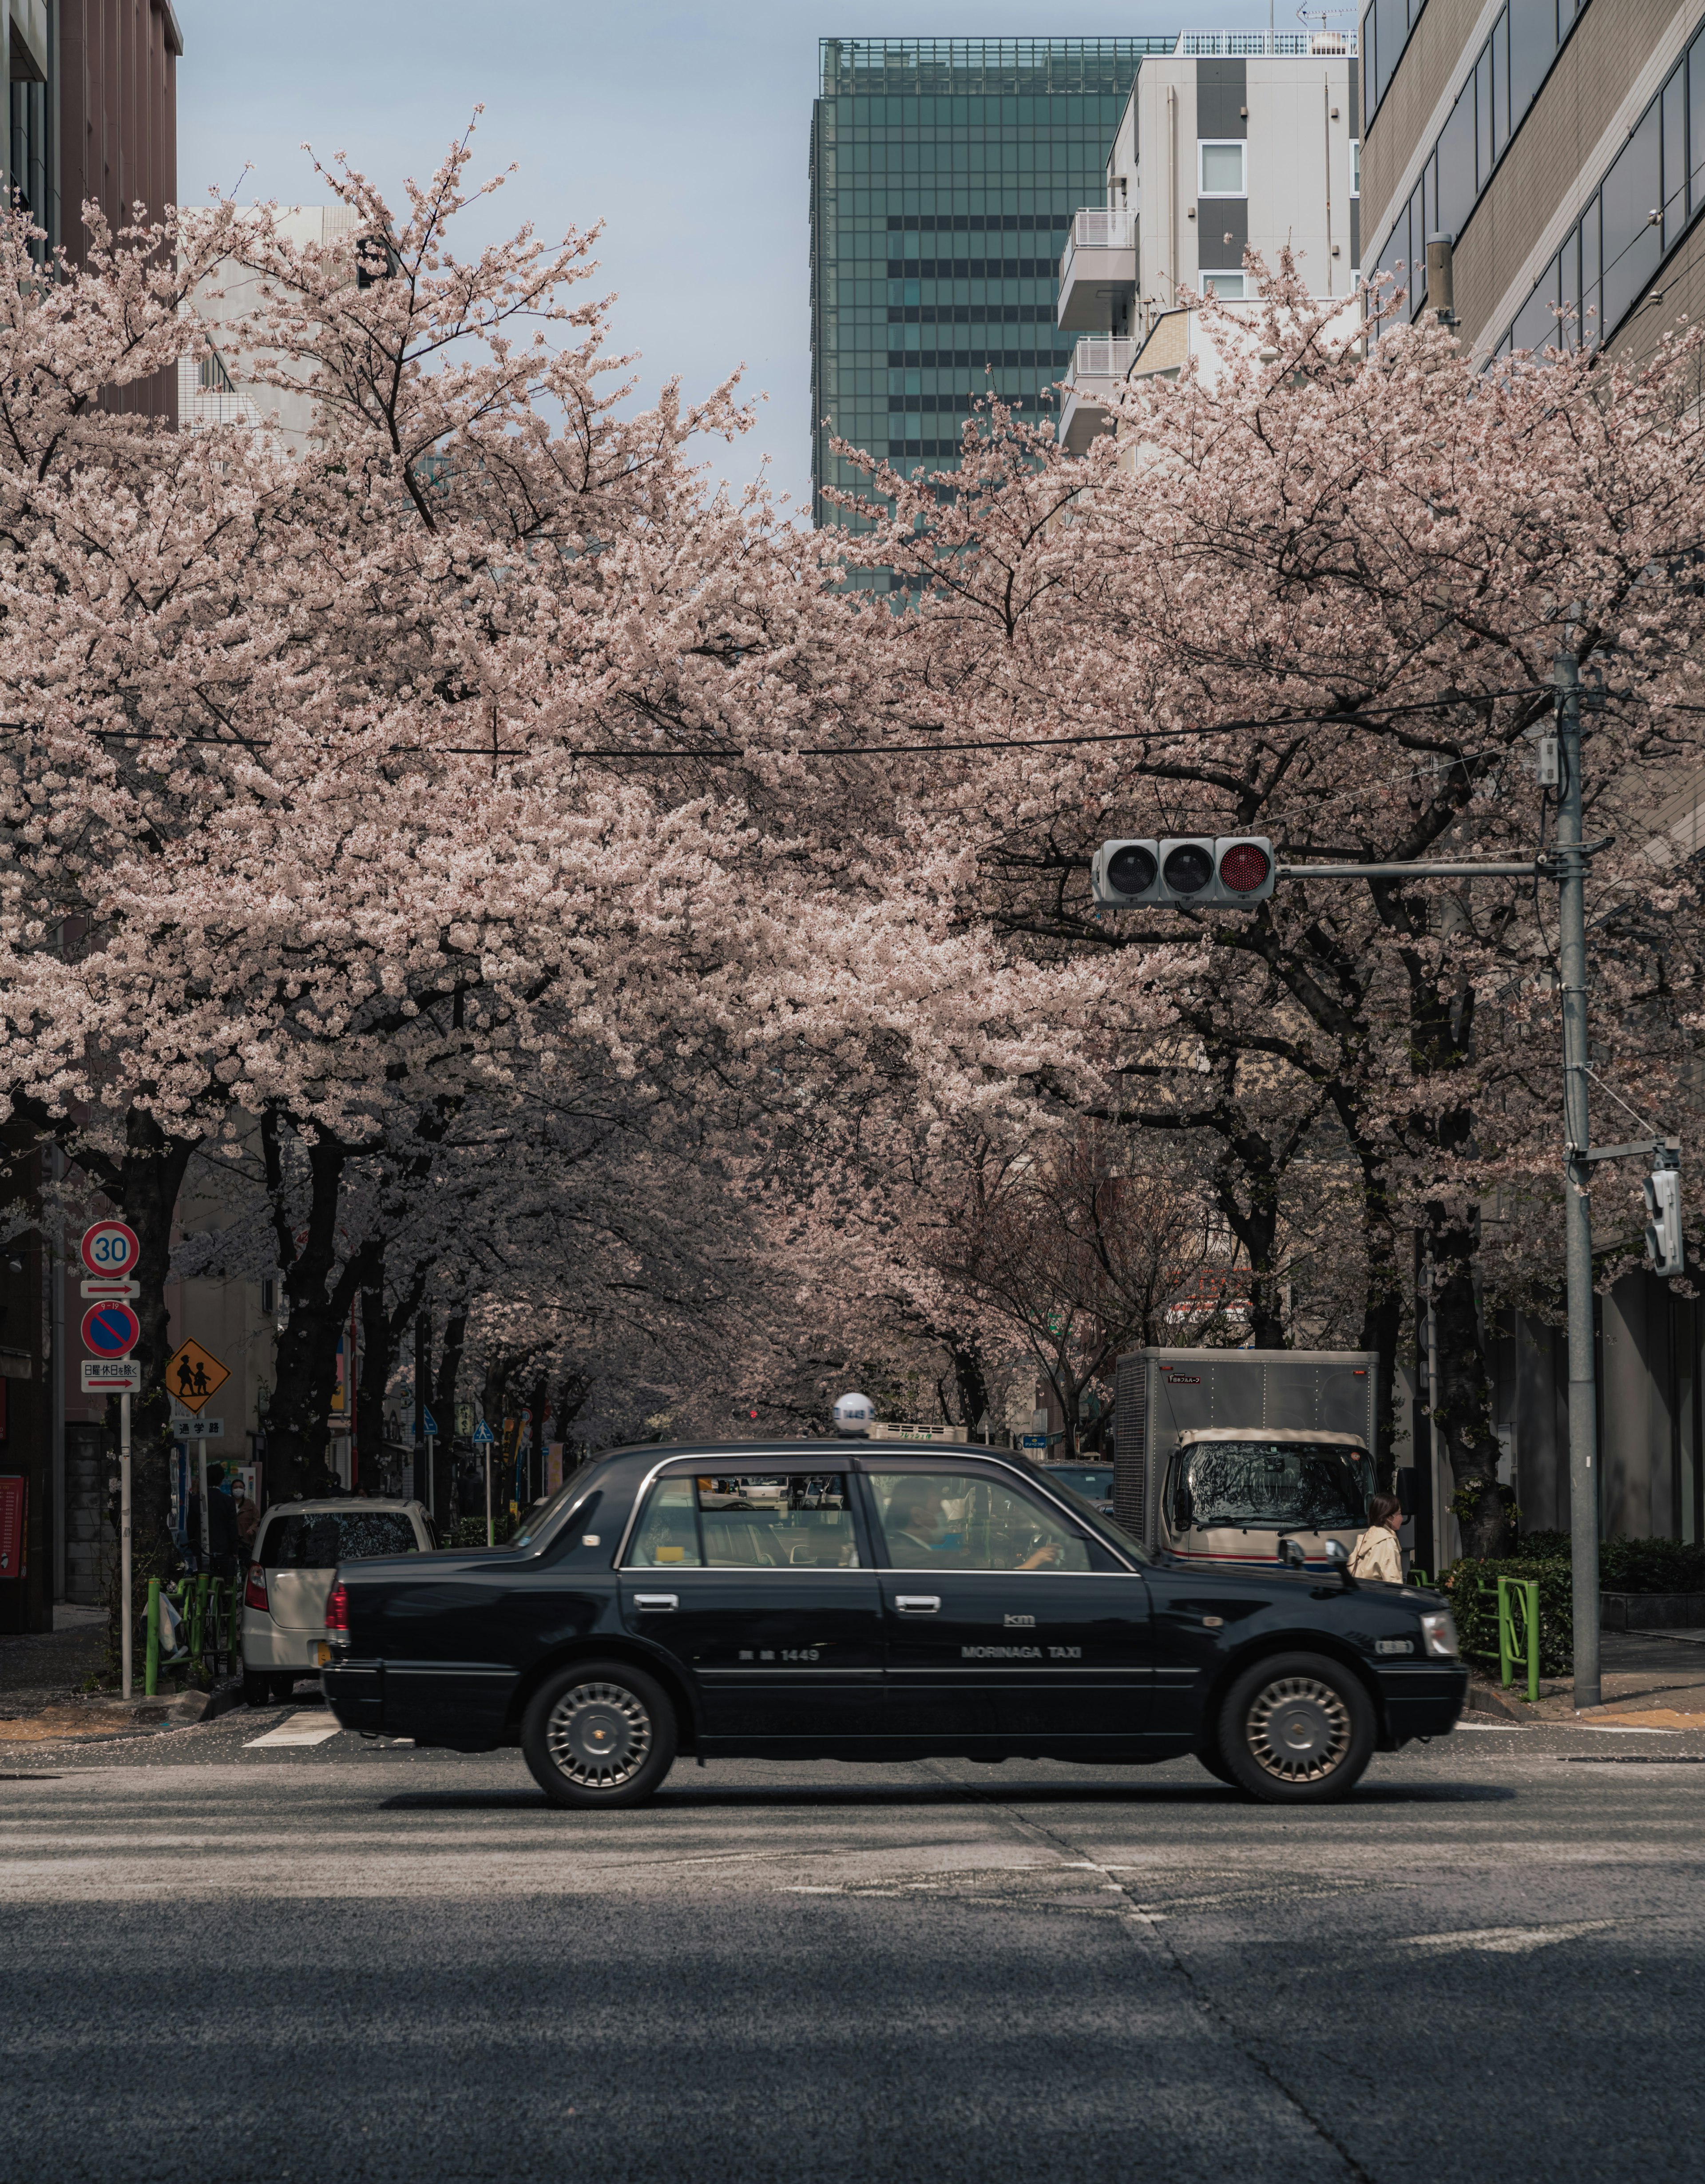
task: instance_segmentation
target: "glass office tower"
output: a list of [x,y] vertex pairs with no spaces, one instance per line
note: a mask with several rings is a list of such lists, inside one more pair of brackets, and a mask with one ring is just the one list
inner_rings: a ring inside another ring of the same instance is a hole
[[821,86],[811,122],[811,187],[814,519],[820,524],[841,520],[821,499],[824,485],[855,484],[857,474],[830,452],[834,434],[895,462],[953,467],[970,398],[992,387],[1030,416],[1057,415],[1057,397],[1044,395],[1067,371],[1075,337],[1056,332],[1058,262],[1074,210],[1104,203],[1106,152],[1143,56],[1173,51],[1171,36],[1090,39],[821,40]]

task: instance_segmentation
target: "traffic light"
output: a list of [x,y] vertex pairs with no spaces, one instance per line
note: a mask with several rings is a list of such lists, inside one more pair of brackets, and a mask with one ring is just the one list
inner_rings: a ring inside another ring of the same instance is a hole
[[1681,1230],[1680,1177],[1674,1168],[1663,1168],[1647,1175],[1642,1185],[1649,1219],[1645,1233],[1646,1246],[1655,1273],[1661,1276],[1679,1276],[1685,1271],[1685,1246]]
[[1276,881],[1271,840],[1259,836],[1114,840],[1104,843],[1092,861],[1092,888],[1097,903],[1105,907],[1164,905],[1207,908],[1245,907],[1272,896]]

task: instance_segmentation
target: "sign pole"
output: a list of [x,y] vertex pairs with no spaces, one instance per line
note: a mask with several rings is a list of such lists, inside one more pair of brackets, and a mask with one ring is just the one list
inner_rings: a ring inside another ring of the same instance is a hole
[[198,1438],[198,1451],[200,1524],[200,1551],[202,1568],[206,1571],[210,1567],[210,1529],[206,1445],[205,1438]]
[[488,1547],[494,1545],[494,1530],[493,1502],[492,1446],[488,1440],[485,1449],[487,1540]]
[[131,1397],[127,1390],[120,1394],[120,1591],[122,1696],[128,1702],[132,1696],[133,1670],[132,1593],[132,1536]]

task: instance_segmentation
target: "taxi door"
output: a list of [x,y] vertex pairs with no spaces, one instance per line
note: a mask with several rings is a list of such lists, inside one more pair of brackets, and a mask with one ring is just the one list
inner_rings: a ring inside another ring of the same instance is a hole
[[1058,1750],[1140,1740],[1149,1730],[1154,1669],[1148,1589],[1140,1571],[1124,1568],[1071,1513],[1001,1466],[866,1456],[859,1462],[881,1557],[889,1734],[932,1743],[980,1738]]
[[872,1739],[882,1729],[882,1613],[878,1580],[855,1518],[844,1465],[779,1464],[764,1472],[710,1473],[702,1456],[655,1480],[625,1552],[619,1579],[623,1621],[629,1630],[671,1653],[699,1689],[707,1736],[744,1741]]

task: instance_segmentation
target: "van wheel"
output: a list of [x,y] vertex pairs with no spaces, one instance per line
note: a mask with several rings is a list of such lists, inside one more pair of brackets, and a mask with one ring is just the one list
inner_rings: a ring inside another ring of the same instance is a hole
[[638,1803],[651,1797],[666,1774],[676,1754],[677,1734],[673,1708],[661,1687],[649,1675],[623,1663],[593,1662],[575,1664],[546,1680],[532,1698],[522,1718],[521,1749],[534,1778],[553,1802],[566,1807],[620,1807]]
[[267,1674],[245,1669],[242,1677],[242,1696],[244,1703],[250,1708],[259,1708],[267,1706],[272,1696],[272,1680]]
[[1253,1665],[1234,1684],[1221,1709],[1218,1747],[1235,1783],[1264,1802],[1277,1803],[1322,1803],[1344,1797],[1363,1774],[1373,1751],[1375,1723],[1372,1703],[1355,1672],[1325,1657],[1298,1653],[1273,1656]]

